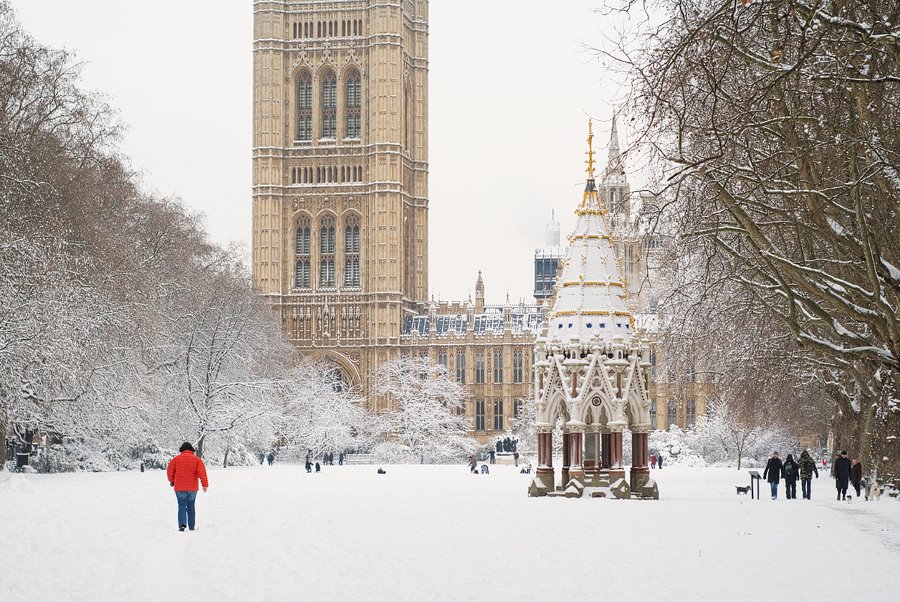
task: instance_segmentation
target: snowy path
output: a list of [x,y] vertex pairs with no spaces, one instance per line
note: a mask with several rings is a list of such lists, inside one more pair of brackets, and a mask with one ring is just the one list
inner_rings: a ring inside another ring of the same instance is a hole
[[495,466],[490,476],[472,476],[462,467],[387,467],[388,475],[378,476],[370,466],[326,467],[321,474],[306,475],[299,465],[211,470],[211,492],[198,498],[198,531],[180,534],[175,528],[175,500],[162,472],[54,475],[19,475],[0,481],[1,537],[8,552],[0,564],[0,601],[15,602],[40,596],[60,600],[418,600],[560,599],[570,592],[590,592],[589,599],[720,600],[830,600],[895,599],[900,583],[900,504],[887,498],[877,503],[837,503],[831,479],[813,480],[813,501],[755,500],[735,495],[734,484],[744,484],[746,471],[668,468],[655,473],[664,499],[658,502],[526,498],[528,478],[511,467]]

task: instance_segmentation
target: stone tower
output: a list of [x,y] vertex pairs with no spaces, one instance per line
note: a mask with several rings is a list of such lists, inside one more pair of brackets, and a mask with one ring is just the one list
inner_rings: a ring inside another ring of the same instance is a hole
[[332,361],[345,382],[368,394],[371,376],[381,363],[398,356],[404,316],[424,309],[428,284],[427,232],[428,190],[428,4],[427,0],[255,0],[254,5],[253,164],[253,201],[252,270],[254,283],[280,313],[287,335],[304,354]]

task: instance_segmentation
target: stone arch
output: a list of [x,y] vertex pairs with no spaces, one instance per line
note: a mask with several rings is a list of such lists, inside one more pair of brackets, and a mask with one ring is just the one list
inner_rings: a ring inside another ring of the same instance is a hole
[[352,389],[358,390],[362,384],[362,379],[359,370],[353,362],[345,355],[339,352],[332,350],[323,350],[313,352],[306,357],[314,361],[321,361],[335,366],[341,373],[345,380]]

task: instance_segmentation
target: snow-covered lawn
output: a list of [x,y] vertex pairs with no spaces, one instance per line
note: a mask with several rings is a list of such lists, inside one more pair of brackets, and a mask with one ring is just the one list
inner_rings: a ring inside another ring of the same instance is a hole
[[530,499],[525,496],[529,478],[512,467],[493,466],[491,475],[472,476],[461,466],[393,466],[380,476],[372,466],[324,467],[322,474],[306,474],[301,466],[276,464],[272,467],[212,469],[210,493],[198,496],[198,531],[181,533],[176,530],[176,501],[162,472],[46,475],[0,475],[0,534],[5,552],[0,563],[0,601],[9,602],[38,599],[71,600],[558,600],[573,595],[587,599],[724,600],[889,600],[900,593],[900,503],[894,501],[837,503],[832,480],[824,477],[813,481],[813,501],[755,500],[735,494],[734,484],[745,484],[747,471],[677,468],[654,471],[663,498],[660,502],[589,499]]

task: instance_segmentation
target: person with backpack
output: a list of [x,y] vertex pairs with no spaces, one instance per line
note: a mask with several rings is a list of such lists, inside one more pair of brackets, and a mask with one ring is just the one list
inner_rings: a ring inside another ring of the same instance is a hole
[[796,482],[799,475],[799,466],[793,458],[792,454],[788,454],[787,458],[783,464],[783,468],[782,468],[786,486],[786,499],[796,499]]
[[846,451],[842,451],[839,457],[833,462],[833,473],[835,478],[837,493],[837,500],[846,499],[846,494],[849,482],[851,470],[851,464]]
[[195,503],[198,490],[198,479],[202,486],[203,492],[207,492],[209,486],[205,466],[202,460],[194,454],[194,449],[190,443],[184,442],[180,448],[180,454],[170,461],[167,468],[167,475],[169,483],[174,489],[178,503],[178,519],[179,531],[184,531],[186,527],[191,531],[195,530]]
[[811,480],[814,473],[818,479],[818,470],[815,462],[811,457],[807,449],[801,452],[799,463],[799,470],[801,483],[801,487],[803,499],[811,500]]
[[776,450],[768,461],[764,471],[763,477],[770,485],[772,500],[777,499],[778,487],[783,474],[783,465],[781,460],[777,451]]

